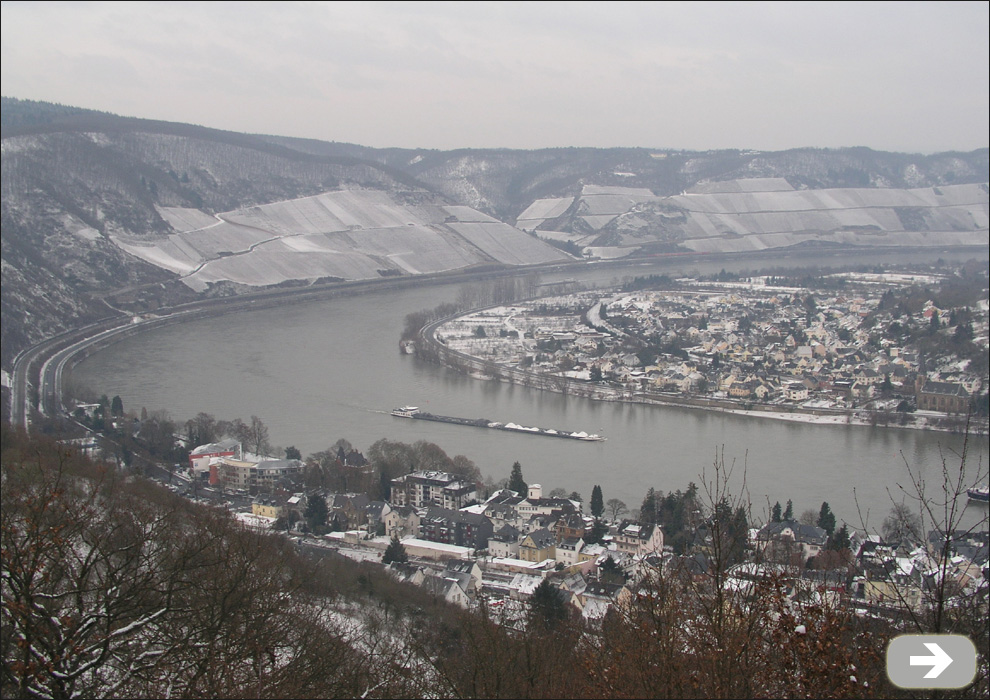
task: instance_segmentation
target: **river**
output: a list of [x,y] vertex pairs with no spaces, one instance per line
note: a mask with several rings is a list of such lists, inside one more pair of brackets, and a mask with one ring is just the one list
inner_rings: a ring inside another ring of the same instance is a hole
[[[793,499],[795,515],[828,501],[839,522],[878,527],[894,499],[901,500],[898,484],[909,486],[908,464],[932,482],[943,460],[957,470],[962,437],[914,430],[800,424],[680,408],[603,403],[511,385],[476,380],[398,352],[398,339],[406,314],[456,299],[458,287],[442,285],[291,304],[164,327],[123,340],[81,362],[72,372],[70,385],[123,398],[125,410],[165,410],[178,422],[204,411],[225,419],[260,417],[269,428],[273,444],[297,446],[304,455],[327,448],[342,437],[363,451],[380,438],[409,442],[422,439],[437,443],[450,455],[464,454],[495,479],[508,477],[513,461],[520,461],[526,481],[578,491],[588,500],[594,484],[601,484],[605,500],[618,497],[634,510],[650,486],[666,492],[711,478],[716,460],[733,467],[730,489],[747,494],[756,517],[764,517],[773,503]],[[753,270],[767,265],[810,265],[811,258],[793,257],[789,260],[650,264],[624,270],[595,266],[561,272],[556,277],[603,284],[634,275]],[[603,434],[607,442],[589,443],[394,418],[387,412],[408,403],[435,413]],[[984,436],[970,440],[969,474],[987,466],[988,439]],[[922,254],[888,254],[868,260],[872,264],[927,260]],[[986,515],[986,506],[969,506],[966,521]],[[946,259],[965,259],[973,255],[941,254]],[[862,258],[829,258],[832,265]]]

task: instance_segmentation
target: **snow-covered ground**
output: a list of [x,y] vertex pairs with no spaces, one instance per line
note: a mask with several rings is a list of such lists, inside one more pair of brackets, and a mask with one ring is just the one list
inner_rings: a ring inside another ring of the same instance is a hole
[[[990,201],[984,185],[972,184],[910,189],[882,188],[837,188],[817,190],[795,190],[782,178],[752,178],[700,184],[683,194],[667,197],[657,196],[645,189],[585,186],[576,203],[579,218],[596,232],[612,224],[623,240],[612,247],[612,251],[633,249],[657,235],[656,216],[642,216],[643,212],[681,213],[662,225],[665,237],[675,233],[681,245],[697,252],[746,252],[793,246],[813,241],[852,245],[895,246],[986,245],[986,232],[990,222]],[[520,227],[533,229],[559,210],[563,200],[547,199],[534,201],[520,216]],[[610,258],[616,255],[596,247],[592,252],[597,257]]]
[[233,514],[237,520],[249,528],[261,531],[270,532],[275,521],[274,518],[267,517],[244,512],[238,512]]
[[252,207],[216,215],[189,208],[161,208],[159,212],[177,232],[153,243],[117,235],[112,241],[122,249],[158,267],[180,274],[185,285],[202,292],[212,283],[227,281],[250,286],[272,286],[288,280],[312,280],[335,278],[351,280],[377,278],[384,273],[423,274],[457,269],[492,261],[512,265],[532,264],[567,260],[569,256],[538,239],[467,206],[406,205],[377,190],[344,190]]

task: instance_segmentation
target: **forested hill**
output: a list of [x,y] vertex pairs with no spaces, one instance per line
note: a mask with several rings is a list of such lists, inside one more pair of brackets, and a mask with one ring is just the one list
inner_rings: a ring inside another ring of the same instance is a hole
[[[936,193],[926,199],[904,194],[879,226],[937,234],[985,230],[986,183],[990,178],[990,151],[925,155],[874,152],[868,149],[804,149],[775,153],[736,150],[701,152],[643,148],[508,150],[373,149],[358,145],[230,132],[193,125],[140,119],[73,107],[3,97],[2,112],[2,366],[7,370],[19,350],[60,332],[109,315],[146,313],[182,301],[280,285],[309,285],[490,266],[522,266],[595,256],[594,246],[610,246],[622,255],[701,250],[724,245],[698,237],[744,240],[750,211],[719,222],[665,197],[714,183],[755,178],[797,191],[825,188],[935,188],[980,183],[984,190]],[[775,210],[761,226],[789,227],[795,224]],[[795,244],[786,235],[753,244],[767,249]],[[930,241],[958,246],[958,237]],[[877,233],[872,221],[858,229]]]
[[927,155],[883,152],[865,148],[822,149],[806,148],[775,152],[744,150],[691,151],[641,148],[562,148],[531,150],[487,149],[464,149],[448,151],[421,149],[376,149],[349,144],[279,137],[264,137],[273,142],[312,154],[347,156],[380,162],[394,169],[401,170],[453,198],[511,223],[536,199],[577,196],[585,185],[649,189],[654,195],[677,195],[700,182],[760,178],[784,178],[796,189],[861,188],[910,188],[986,182],[990,179],[990,148],[964,153],[951,152]]
[[3,98],[2,158],[3,364],[5,368],[21,348],[67,329],[113,313],[120,305],[104,298],[122,290],[133,290],[129,311],[146,311],[195,296],[171,272],[124,251],[112,240],[118,235],[147,240],[160,240],[176,230],[162,215],[168,209],[199,210],[207,218],[218,212],[345,189],[372,189],[407,196],[438,198],[407,174],[349,157],[317,156],[290,149],[253,136],[187,125],[120,117],[104,113]]

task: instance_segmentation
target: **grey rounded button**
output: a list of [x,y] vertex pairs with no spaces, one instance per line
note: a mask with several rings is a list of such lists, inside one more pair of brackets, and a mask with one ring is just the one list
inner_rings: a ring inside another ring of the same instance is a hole
[[886,659],[887,676],[893,684],[902,688],[935,688],[952,689],[965,687],[973,682],[977,671],[977,653],[974,643],[966,636],[951,634],[911,634],[896,637],[888,644]]

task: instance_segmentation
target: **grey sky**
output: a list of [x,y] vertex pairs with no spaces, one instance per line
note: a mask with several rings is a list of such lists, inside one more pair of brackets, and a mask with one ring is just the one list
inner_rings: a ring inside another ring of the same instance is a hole
[[194,123],[230,130],[317,138],[369,145],[450,149],[459,147],[634,146],[694,149],[868,146],[880,150],[928,152],[985,148],[990,140],[990,3],[357,3],[28,3],[2,2],[0,69],[4,96],[51,101],[134,116]]

